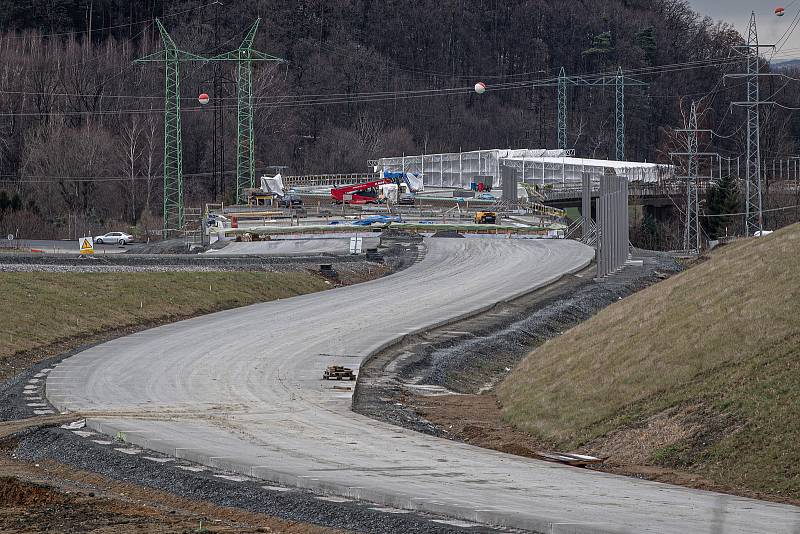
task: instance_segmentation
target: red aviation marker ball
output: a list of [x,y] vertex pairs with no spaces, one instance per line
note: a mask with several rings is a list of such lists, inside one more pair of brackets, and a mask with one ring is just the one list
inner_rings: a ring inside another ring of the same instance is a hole
[[210,99],[208,94],[206,93],[202,93],[198,96],[198,100],[200,104],[204,105],[208,104],[208,103]]
[[775,14],[779,17],[780,17],[784,16],[785,12],[785,10],[783,7],[779,7],[775,9]]
[[485,83],[481,82],[479,82],[475,84],[474,89],[477,94],[482,94],[486,91],[486,87]]

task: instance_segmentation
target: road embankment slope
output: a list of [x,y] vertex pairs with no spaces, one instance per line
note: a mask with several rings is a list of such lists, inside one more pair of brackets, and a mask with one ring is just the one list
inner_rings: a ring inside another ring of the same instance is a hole
[[800,316],[797,312],[800,292],[800,224],[764,237],[738,242],[716,250],[708,260],[605,309],[592,318],[535,350],[505,381],[498,390],[507,422],[567,449],[580,448],[612,457],[613,462],[661,467],[692,473],[726,486],[769,494],[773,497],[800,500],[800,427],[797,423],[797,408],[800,404]]

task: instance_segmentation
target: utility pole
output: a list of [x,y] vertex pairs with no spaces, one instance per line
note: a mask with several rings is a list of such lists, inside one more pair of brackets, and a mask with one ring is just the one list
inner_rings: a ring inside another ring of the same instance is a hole
[[164,151],[163,235],[165,239],[170,232],[179,231],[184,225],[184,202],[182,146],[180,103],[180,61],[204,61],[203,57],[180,50],[164,27],[160,20],[155,20],[163,42],[163,50],[135,60],[135,63],[160,62],[165,64]]
[[745,192],[745,235],[752,235],[757,231],[763,230],[762,187],[762,176],[760,152],[760,133],[759,106],[765,104],[774,104],[774,102],[766,102],[760,101],[759,85],[759,78],[769,73],[760,74],[760,48],[774,48],[774,45],[759,45],[755,13],[752,11],[748,31],[747,45],[733,47],[746,57],[747,73],[741,74],[725,75],[729,77],[746,77],[747,89],[747,102],[733,102],[732,105],[747,108],[747,146]]
[[254,187],[255,181],[255,170],[253,104],[252,84],[253,62],[260,61],[283,62],[284,60],[268,54],[254,50],[253,45],[256,33],[261,20],[259,17],[251,27],[238,49],[212,57],[208,61],[235,61],[237,68],[237,162],[236,199],[237,203],[244,201],[244,188]]
[[[615,86],[615,124],[616,128],[615,147],[615,156],[618,161],[625,161],[625,119],[624,110],[625,86],[645,86],[649,84],[624,75],[623,70],[619,67],[616,75],[588,78],[579,76],[567,77],[563,66],[560,71],[557,83],[558,89],[558,140],[560,149],[566,149],[567,141],[567,85],[580,86]],[[545,83],[540,85],[554,85]]]

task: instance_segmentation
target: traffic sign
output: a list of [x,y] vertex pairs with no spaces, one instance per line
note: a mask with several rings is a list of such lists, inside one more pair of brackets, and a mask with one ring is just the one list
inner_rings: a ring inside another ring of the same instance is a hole
[[93,237],[83,237],[79,239],[80,254],[94,254]]

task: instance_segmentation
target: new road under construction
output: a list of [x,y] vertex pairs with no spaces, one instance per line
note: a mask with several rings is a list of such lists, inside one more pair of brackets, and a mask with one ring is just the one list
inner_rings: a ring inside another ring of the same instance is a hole
[[[424,240],[425,258],[397,274],[354,286],[222,312],[148,330],[90,348],[66,359],[46,374],[45,398],[60,411],[86,417],[86,436],[104,434],[130,446],[221,470],[244,480],[261,480],[281,486],[303,488],[334,497],[370,502],[385,507],[427,512],[468,522],[471,526],[492,525],[543,532],[702,532],[719,511],[719,494],[611,475],[499,453],[410,431],[353,413],[351,382],[320,380],[322,370],[341,363],[356,371],[369,356],[411,335],[487,310],[497,303],[512,300],[590,266],[595,250],[576,241],[480,238]],[[726,496],[725,532],[794,532],[799,518],[795,507]]]
[[[489,383],[527,349],[498,350],[491,339],[513,339],[513,328],[548,331],[552,334],[679,268],[667,255],[631,253],[627,231],[628,179],[608,174],[600,176],[593,220],[591,177],[582,179],[582,204],[587,217],[570,226],[560,225],[558,212],[518,213],[496,201],[471,209],[470,220],[438,225],[366,218],[352,196],[339,206],[345,215],[316,214],[319,224],[292,226],[231,220],[247,210],[209,211],[206,236],[216,238],[190,254],[153,254],[158,244],[127,245],[132,252],[74,258],[54,245],[52,254],[8,254],[2,269],[105,271],[314,271],[333,289],[222,311],[139,331],[66,353],[29,369],[2,392],[18,416],[56,417],[65,426],[21,437],[14,455],[34,461],[56,460],[117,477],[130,468],[125,479],[171,491],[179,478],[183,496],[273,513],[279,517],[372,532],[526,531],[547,533],[704,532],[710,524],[724,524],[724,533],[796,532],[800,519],[794,506],[621,476],[584,468],[606,459],[564,451],[542,451],[530,458],[470,445],[447,437],[407,410],[401,390],[431,395],[452,394],[442,377],[460,367]],[[420,347],[440,341],[483,339],[483,344],[458,349],[448,362],[418,356]],[[181,479],[206,473],[229,486],[211,491],[205,482]],[[340,518],[355,505],[385,519]],[[531,301],[552,317],[546,325],[525,309]],[[311,498],[324,504],[313,513],[296,502]],[[160,245],[165,253],[185,247],[181,240]],[[306,196],[280,213],[299,210],[312,196]],[[410,217],[398,207],[386,217]],[[237,485],[255,493],[246,500]],[[571,231],[579,232],[580,240],[564,238]]]

